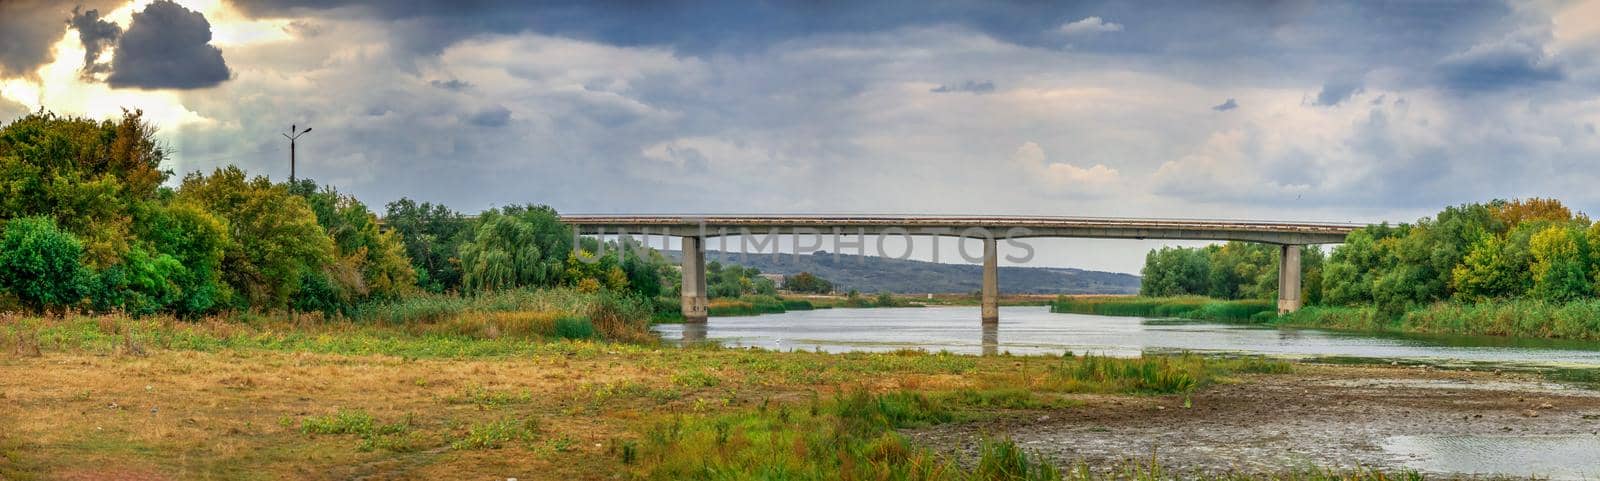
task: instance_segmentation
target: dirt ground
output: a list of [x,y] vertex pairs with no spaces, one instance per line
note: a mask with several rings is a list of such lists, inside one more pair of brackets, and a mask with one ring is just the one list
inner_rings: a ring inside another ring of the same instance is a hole
[[1309,466],[1397,470],[1414,468],[1405,456],[1384,451],[1382,443],[1392,436],[1527,436],[1600,435],[1600,392],[1548,382],[1527,374],[1457,371],[1412,367],[1301,366],[1294,375],[1261,375],[1203,389],[1188,399],[1181,397],[1088,397],[1082,406],[1051,412],[1007,417],[991,421],[941,426],[910,432],[914,439],[965,460],[974,459],[980,439],[1008,436],[1022,446],[1067,466],[1081,461],[1091,466],[1110,466],[1123,462],[1158,457],[1163,465],[1177,472],[1275,472]]

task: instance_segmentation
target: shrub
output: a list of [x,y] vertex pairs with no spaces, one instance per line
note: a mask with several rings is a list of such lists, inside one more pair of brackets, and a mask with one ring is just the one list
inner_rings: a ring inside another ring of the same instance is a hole
[[36,309],[61,308],[76,304],[81,301],[90,288],[93,277],[80,261],[84,251],[83,246],[72,234],[59,230],[52,219],[44,217],[26,217],[12,220],[4,225],[4,232],[0,236],[0,288],[11,293],[24,303]]

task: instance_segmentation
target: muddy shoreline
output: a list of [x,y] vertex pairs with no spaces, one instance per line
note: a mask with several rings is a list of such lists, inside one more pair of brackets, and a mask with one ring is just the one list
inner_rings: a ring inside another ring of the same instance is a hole
[[[906,431],[916,441],[964,460],[974,459],[981,439],[1003,436],[1061,465],[1113,466],[1124,461],[1156,459],[1177,473],[1278,472],[1310,466],[1349,468],[1364,467],[1451,475],[1474,474],[1430,465],[1426,455],[1394,449],[1392,444],[1410,439],[1573,440],[1600,443],[1600,391],[1550,382],[1530,374],[1442,370],[1415,366],[1345,366],[1301,365],[1294,374],[1248,376],[1202,389],[1188,396],[1149,397],[1083,396],[1081,407],[1022,413],[989,420]],[[1558,472],[1543,476],[1564,477]]]

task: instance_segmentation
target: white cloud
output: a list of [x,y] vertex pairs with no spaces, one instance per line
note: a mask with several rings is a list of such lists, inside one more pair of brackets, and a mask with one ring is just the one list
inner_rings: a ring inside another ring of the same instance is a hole
[[1076,194],[1089,195],[1099,195],[1121,179],[1117,170],[1098,163],[1086,168],[1063,162],[1049,162],[1043,148],[1031,140],[1018,147],[1010,159],[1020,170],[1021,174],[1051,187]]
[[1062,34],[1071,36],[1082,35],[1093,35],[1102,33],[1117,32],[1123,30],[1123,26],[1117,23],[1105,21],[1101,17],[1095,16],[1091,16],[1075,21],[1066,23],[1058,27],[1058,32]]

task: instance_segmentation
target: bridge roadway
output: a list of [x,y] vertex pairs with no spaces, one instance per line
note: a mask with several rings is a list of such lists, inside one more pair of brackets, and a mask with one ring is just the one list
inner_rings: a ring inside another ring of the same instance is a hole
[[707,311],[704,247],[706,238],[724,236],[766,236],[763,245],[774,235],[863,236],[938,236],[982,239],[984,244],[981,313],[984,324],[998,323],[998,240],[1010,238],[1087,238],[1244,241],[1279,245],[1281,254],[1278,307],[1280,312],[1296,311],[1301,305],[1300,253],[1302,245],[1342,243],[1348,233],[1363,226],[1358,224],[1240,220],[1006,216],[809,215],[564,215],[560,219],[581,234],[604,235],[653,235],[682,237],[682,311],[687,323],[705,322]]

